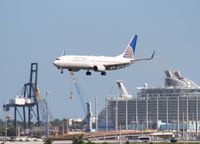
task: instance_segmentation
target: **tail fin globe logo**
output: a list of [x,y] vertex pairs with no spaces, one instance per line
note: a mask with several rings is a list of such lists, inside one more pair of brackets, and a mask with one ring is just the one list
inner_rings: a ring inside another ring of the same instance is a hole
[[124,58],[130,58],[134,59],[135,50],[137,39],[137,35],[135,35],[132,39],[125,51],[123,55]]
[[129,46],[126,50],[123,56],[125,58],[133,58],[133,51],[131,47]]

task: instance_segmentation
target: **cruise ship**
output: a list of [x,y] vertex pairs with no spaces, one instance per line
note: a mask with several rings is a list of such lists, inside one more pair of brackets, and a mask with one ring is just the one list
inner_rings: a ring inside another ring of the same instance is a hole
[[129,95],[124,85],[123,81],[116,81],[120,89],[121,93],[119,96],[109,97],[105,98],[105,105],[104,109],[100,113],[98,119],[98,126],[99,130],[148,130],[152,129],[161,130],[174,130],[178,131],[185,130],[189,130],[197,132],[200,126],[200,87],[196,83],[189,79],[183,76],[180,71],[172,70],[165,70],[165,81],[163,87],[150,87],[146,84],[142,87],[137,87],[137,95]]

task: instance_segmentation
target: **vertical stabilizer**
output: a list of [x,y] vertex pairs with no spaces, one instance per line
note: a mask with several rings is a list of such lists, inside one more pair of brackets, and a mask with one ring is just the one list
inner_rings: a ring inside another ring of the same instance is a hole
[[124,52],[123,55],[124,58],[128,58],[135,59],[135,51],[137,40],[137,35],[134,35],[127,47]]

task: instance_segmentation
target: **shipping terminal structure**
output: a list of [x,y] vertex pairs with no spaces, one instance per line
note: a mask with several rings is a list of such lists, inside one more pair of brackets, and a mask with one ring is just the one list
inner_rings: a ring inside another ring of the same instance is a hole
[[107,131],[112,130],[154,130],[176,131],[178,134],[184,131],[189,131],[197,134],[199,130],[200,126],[200,86],[196,84],[196,83],[185,77],[178,71],[170,70],[166,70],[165,73],[166,74],[164,87],[150,87],[146,84],[142,87],[137,87],[137,96],[129,95],[124,85],[123,81],[116,81],[121,91],[120,96],[107,97],[105,100],[105,106],[99,115],[98,120],[98,129]]

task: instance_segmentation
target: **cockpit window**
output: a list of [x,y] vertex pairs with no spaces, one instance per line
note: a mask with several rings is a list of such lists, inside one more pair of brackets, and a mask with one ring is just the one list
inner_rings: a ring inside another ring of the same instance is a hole
[[56,58],[56,60],[61,60],[58,58]]

